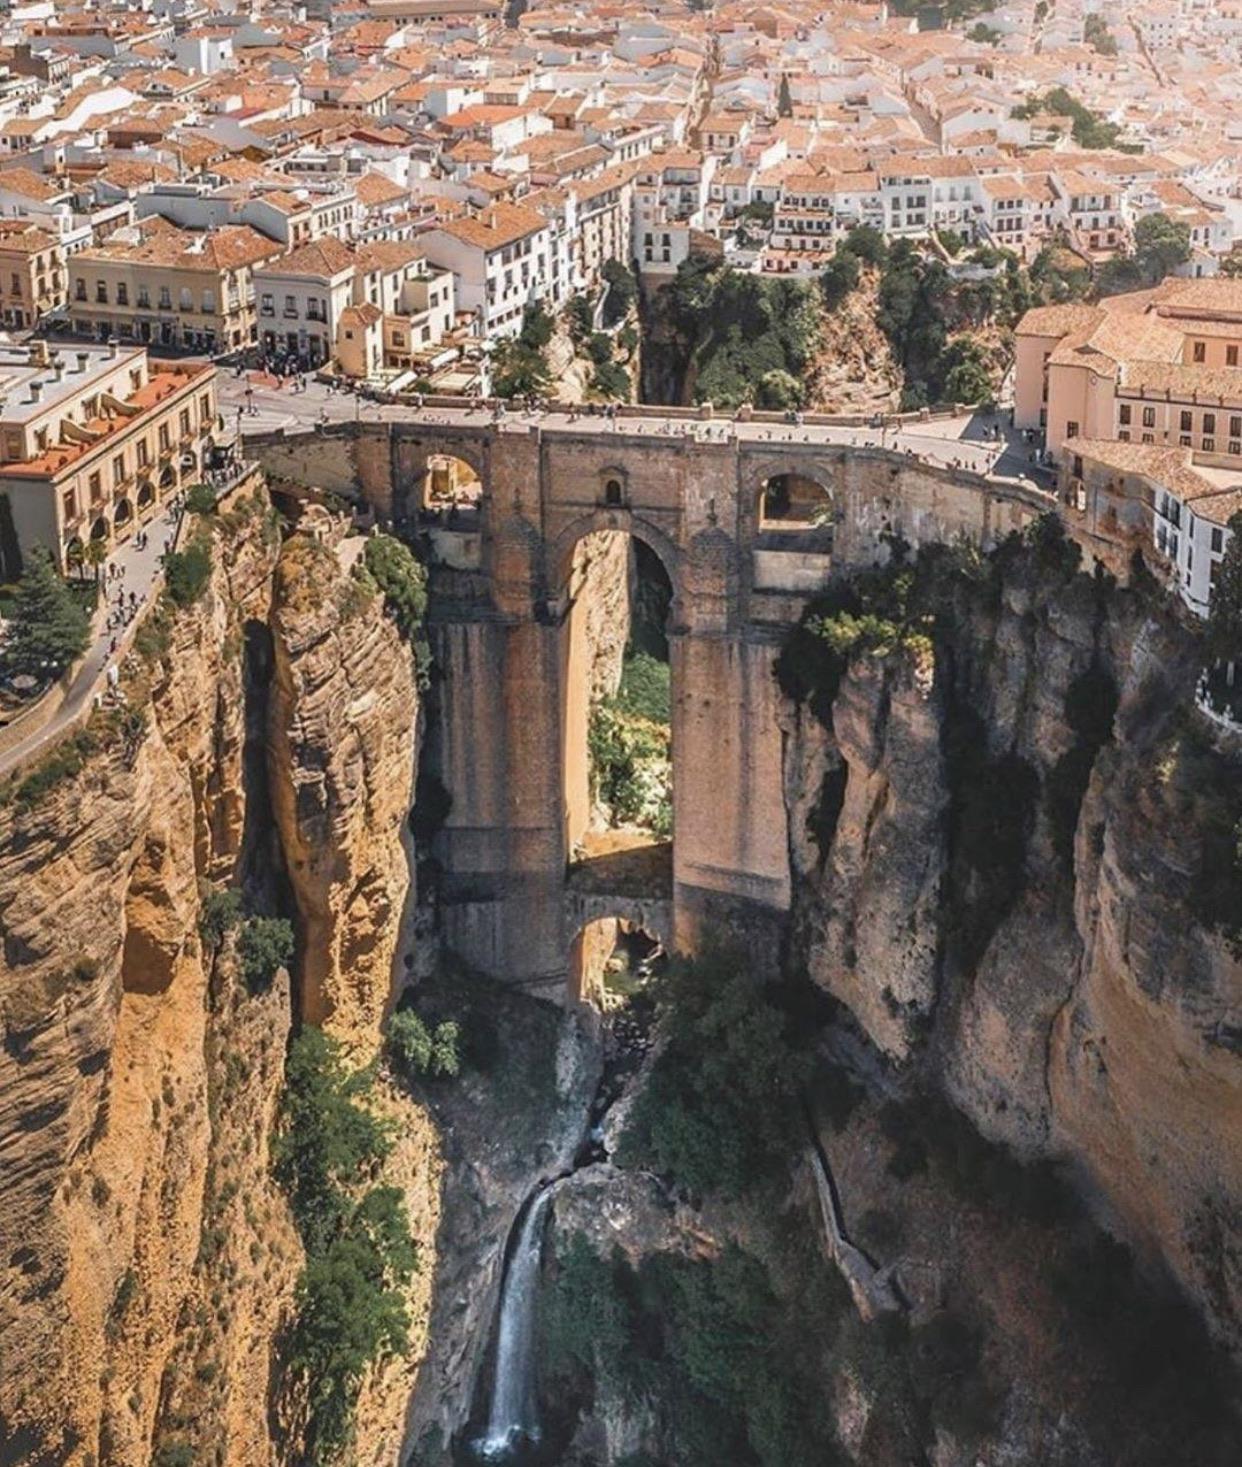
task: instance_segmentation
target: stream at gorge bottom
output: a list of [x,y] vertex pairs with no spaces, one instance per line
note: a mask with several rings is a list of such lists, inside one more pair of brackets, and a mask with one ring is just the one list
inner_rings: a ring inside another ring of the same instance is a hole
[[605,1125],[608,1114],[627,1091],[650,1048],[655,1006],[647,985],[664,963],[663,951],[643,933],[622,934],[612,965],[613,985],[605,979],[603,1025],[604,1066],[584,1119],[582,1135],[570,1167],[556,1175],[537,1179],[518,1209],[506,1239],[498,1303],[490,1324],[490,1338],[467,1431],[454,1456],[461,1467],[490,1463],[513,1467],[556,1467],[568,1442],[542,1420],[539,1401],[538,1316],[540,1285],[549,1211],[557,1195],[580,1171],[610,1160]]

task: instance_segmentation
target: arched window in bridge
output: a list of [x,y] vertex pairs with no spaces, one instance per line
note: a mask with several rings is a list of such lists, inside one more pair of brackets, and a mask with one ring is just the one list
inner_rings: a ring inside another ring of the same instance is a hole
[[447,454],[434,454],[428,457],[422,492],[421,510],[437,521],[463,523],[477,512],[482,493],[482,485],[474,468],[463,460]]
[[623,502],[623,487],[619,479],[609,478],[605,485],[605,504],[609,506],[621,506]]
[[760,492],[759,513],[759,528],[763,531],[801,531],[830,528],[833,521],[833,503],[831,493],[815,479],[795,473],[776,474],[765,482]]

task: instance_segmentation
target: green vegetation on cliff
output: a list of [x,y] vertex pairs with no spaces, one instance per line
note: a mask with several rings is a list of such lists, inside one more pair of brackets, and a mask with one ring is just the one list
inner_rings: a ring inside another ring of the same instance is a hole
[[25,571],[17,585],[7,616],[7,630],[2,654],[3,670],[10,675],[22,674],[41,680],[57,677],[85,651],[88,643],[89,617],[81,599],[59,575],[49,552],[41,546],[35,546],[26,557]]
[[[667,310],[685,351],[684,376],[693,379],[693,400],[730,410],[750,402],[762,407],[797,406],[787,401],[770,401],[771,393],[786,398],[786,377],[801,382],[818,332],[818,306],[814,287],[804,282],[763,278],[692,257],[682,265],[668,291]],[[784,374],[766,382],[773,373]]]
[[649,1255],[635,1269],[618,1253],[610,1260],[600,1258],[581,1234],[574,1234],[557,1262],[555,1280],[541,1326],[547,1368],[563,1395],[583,1397],[604,1382],[657,1408],[661,1452],[635,1461],[673,1461],[691,1467],[829,1467],[844,1461],[834,1439],[818,1366],[843,1302],[833,1275],[820,1266],[812,1269],[796,1298],[781,1297],[765,1264],[754,1254],[729,1243],[716,1258],[693,1260],[671,1251]]
[[783,1173],[802,1130],[798,1096],[810,1063],[791,1041],[787,1016],[775,1004],[762,979],[740,955],[722,952],[672,966],[656,990],[665,1044],[634,1107],[618,1154],[623,1166],[645,1166],[670,1176],[678,1186],[695,1193],[741,1194],[762,1179]]
[[376,1168],[392,1147],[390,1128],[365,1104],[372,1072],[348,1070],[339,1044],[309,1024],[290,1044],[273,1161],[275,1175],[287,1193],[306,1252],[306,1264],[297,1287],[297,1314],[283,1342],[282,1359],[286,1372],[298,1383],[295,1396],[303,1408],[301,1460],[317,1465],[337,1460],[350,1441],[353,1411],[365,1372],[378,1358],[407,1348],[409,1323],[403,1289],[418,1263],[402,1197],[396,1188],[372,1185]]

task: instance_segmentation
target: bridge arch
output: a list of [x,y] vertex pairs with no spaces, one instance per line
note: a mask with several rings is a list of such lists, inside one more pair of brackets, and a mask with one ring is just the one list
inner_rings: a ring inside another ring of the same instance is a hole
[[602,506],[594,510],[580,515],[563,527],[553,543],[548,556],[548,570],[553,594],[562,595],[569,582],[575,547],[586,535],[603,530],[623,532],[644,543],[659,558],[674,593],[671,619],[675,620],[680,607],[683,590],[682,550],[665,531],[645,518],[624,507]]

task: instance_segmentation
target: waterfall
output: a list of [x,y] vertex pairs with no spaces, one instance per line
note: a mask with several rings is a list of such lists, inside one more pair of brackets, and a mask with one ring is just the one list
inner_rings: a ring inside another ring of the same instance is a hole
[[540,1436],[535,1393],[533,1346],[536,1296],[546,1208],[557,1186],[556,1182],[540,1190],[531,1200],[503,1277],[498,1320],[496,1357],[490,1406],[485,1434],[475,1445],[479,1455],[489,1459],[501,1458]]

